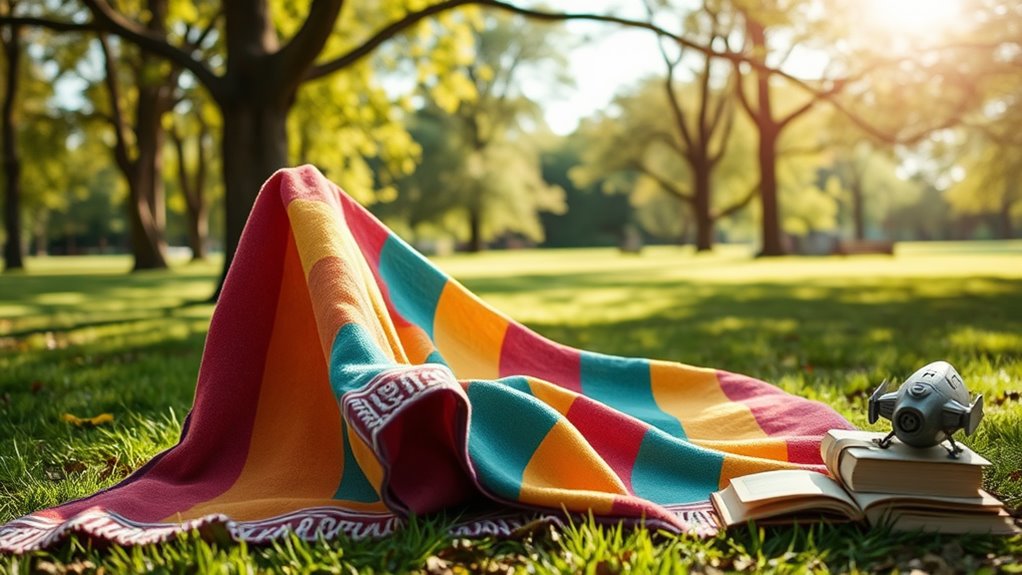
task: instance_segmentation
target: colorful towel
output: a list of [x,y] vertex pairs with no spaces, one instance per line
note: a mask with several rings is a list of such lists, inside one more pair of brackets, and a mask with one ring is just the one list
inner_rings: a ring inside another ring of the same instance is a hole
[[549,341],[493,309],[435,267],[312,167],[279,171],[265,185],[252,212],[210,326],[193,405],[178,445],[159,455],[117,485],[89,497],[28,515],[0,528],[0,550],[18,552],[45,547],[73,532],[125,544],[160,541],[191,528],[225,531],[235,539],[259,543],[292,531],[305,538],[382,536],[400,526],[403,516],[448,510],[465,518],[454,528],[458,534],[506,534],[529,519],[591,513],[596,519],[636,521],[677,532],[712,533],[717,529],[707,497],[736,476],[770,469],[821,466],[818,443],[825,430],[850,426],[827,406],[792,396],[749,376],[661,361],[616,357],[574,349]]

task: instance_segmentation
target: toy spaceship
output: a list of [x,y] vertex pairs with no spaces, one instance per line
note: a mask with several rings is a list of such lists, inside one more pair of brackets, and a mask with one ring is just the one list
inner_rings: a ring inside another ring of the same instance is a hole
[[955,442],[952,436],[958,429],[964,429],[967,436],[971,435],[977,428],[983,416],[981,394],[970,405],[968,392],[961,377],[952,365],[944,361],[936,361],[925,366],[911,375],[896,392],[888,392],[886,380],[875,390],[868,402],[868,421],[873,424],[881,417],[890,420],[894,426],[892,432],[876,443],[886,449],[895,435],[901,442],[914,447],[925,448],[941,444],[945,439],[950,443],[949,456],[955,459],[962,450]]

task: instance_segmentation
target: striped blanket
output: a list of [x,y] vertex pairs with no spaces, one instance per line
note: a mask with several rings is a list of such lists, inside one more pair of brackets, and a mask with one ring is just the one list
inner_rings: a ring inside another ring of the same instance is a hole
[[252,212],[210,325],[193,406],[178,443],[118,484],[86,498],[30,514],[0,527],[0,550],[18,552],[42,548],[74,532],[123,544],[161,541],[188,529],[226,533],[235,539],[259,543],[292,531],[305,538],[382,536],[400,527],[405,516],[445,511],[460,519],[453,529],[460,535],[507,534],[529,520],[591,513],[596,519],[633,521],[677,532],[713,533],[717,528],[707,496],[736,476],[769,469],[821,466],[818,443],[825,430],[850,426],[827,406],[789,395],[768,384],[743,375],[663,361],[609,356],[575,349],[550,341],[493,309],[425,259],[313,168],[304,167],[279,171],[265,185]]

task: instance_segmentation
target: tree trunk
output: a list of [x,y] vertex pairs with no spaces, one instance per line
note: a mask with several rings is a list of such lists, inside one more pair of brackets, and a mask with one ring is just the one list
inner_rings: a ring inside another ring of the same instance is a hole
[[482,236],[482,208],[479,201],[471,203],[468,210],[469,226],[470,235],[468,248],[471,253],[480,253],[485,248]]
[[[760,188],[762,215],[762,249],[759,256],[780,256],[785,254],[780,216],[780,209],[776,170],[777,156],[777,141],[779,137],[779,128],[773,116],[770,88],[770,72],[758,68],[756,72],[758,105],[755,120],[759,137],[758,157],[760,170]],[[755,53],[762,59],[767,53],[766,36],[764,25],[750,19],[747,23],[747,31]]]
[[852,183],[850,191],[852,195],[853,205],[854,231],[854,238],[857,240],[864,240],[866,235],[865,212],[865,200],[861,180],[857,179]]
[[21,226],[21,197],[20,180],[21,164],[17,149],[17,119],[14,112],[16,100],[19,75],[20,51],[19,27],[10,26],[6,31],[3,44],[7,64],[4,99],[2,110],[2,128],[3,162],[5,177],[5,199],[4,222],[6,237],[4,248],[4,271],[24,269],[24,249]]
[[192,261],[202,261],[206,259],[208,255],[207,244],[208,246],[208,207],[204,200],[199,207],[198,211],[189,213],[188,224],[189,244],[192,251]]
[[248,216],[263,183],[277,170],[288,165],[288,149],[286,127],[288,106],[284,104],[274,104],[261,99],[251,91],[246,98],[241,98],[231,105],[223,106],[223,131],[222,150],[225,193],[225,257],[221,279],[214,298],[218,297],[220,289],[232,261]]
[[[998,216],[999,223],[998,228],[1000,239],[1012,239],[1014,234],[1011,209],[1012,205],[1010,190],[1006,189],[1001,204]],[[1013,184],[1006,184],[1006,187]]]
[[192,252],[192,261],[205,260],[207,256],[208,234],[208,205],[205,192],[208,170],[208,143],[210,139],[208,126],[200,114],[196,113],[196,120],[199,126],[196,142],[195,172],[193,176],[189,176],[184,138],[175,128],[171,129],[170,134],[177,156],[178,178],[183,197],[185,201],[189,242],[189,246]]
[[[139,89],[135,121],[136,125],[137,153],[129,179],[129,220],[131,227],[131,244],[134,261],[133,271],[148,269],[167,269],[167,247],[165,235],[166,222],[163,174],[163,151],[165,136],[162,118],[168,107],[163,93],[167,87],[141,84]],[[142,69],[150,58],[143,56]]]
[[696,252],[711,251],[713,244],[714,222],[710,207],[711,183],[711,167],[707,161],[697,161],[692,164],[694,190],[693,205],[696,227]]
[[758,155],[761,175],[760,192],[762,215],[762,249],[759,256],[781,256],[786,254],[783,242],[783,231],[781,226],[778,187],[776,169],[777,132],[772,125],[761,127],[759,137],[759,146]]

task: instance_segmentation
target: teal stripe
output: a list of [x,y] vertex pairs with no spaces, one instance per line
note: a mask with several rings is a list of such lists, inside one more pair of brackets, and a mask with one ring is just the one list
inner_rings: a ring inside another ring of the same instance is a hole
[[344,393],[361,388],[373,377],[383,370],[396,365],[383,353],[365,328],[359,324],[349,322],[339,329],[332,346],[330,362],[330,383],[336,397],[340,398]]
[[344,453],[344,466],[341,481],[334,495],[333,499],[347,500],[366,503],[371,503],[379,500],[379,495],[374,489],[353,455],[347,432],[347,425],[342,421],[342,433]]
[[650,365],[648,360],[642,359],[617,357],[581,351],[581,385],[583,394],[614,409],[626,413],[659,429],[672,436],[683,439],[686,435],[678,419],[660,409],[654,398],[651,385]]
[[379,269],[381,275],[388,288],[391,301],[399,314],[410,322],[418,326],[434,340],[434,319],[440,296],[449,278],[436,268],[427,260],[403,241],[391,234],[381,250]]
[[680,504],[707,501],[709,494],[719,489],[719,481],[724,459],[723,455],[669,436],[656,429],[649,429],[644,437],[632,469],[631,480],[632,488],[636,496],[660,504]]
[[434,351],[428,355],[424,363],[430,363],[439,364],[447,366],[447,363],[439,352],[440,351]]
[[467,393],[473,409],[469,435],[469,455],[482,485],[489,491],[506,500],[516,502],[519,498],[524,471],[536,450],[559,418],[557,413],[541,402],[500,383],[484,381],[474,381],[468,386]]
[[503,384],[524,394],[532,397],[532,390],[527,378],[523,376],[511,376],[495,380],[495,382]]

